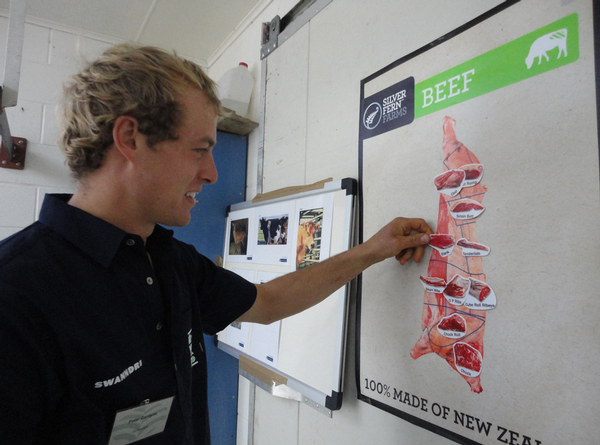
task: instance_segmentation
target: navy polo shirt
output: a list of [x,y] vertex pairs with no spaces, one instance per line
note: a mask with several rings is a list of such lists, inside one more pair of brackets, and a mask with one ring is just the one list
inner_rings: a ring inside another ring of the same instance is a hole
[[0,243],[0,438],[3,443],[36,444],[107,445],[117,411],[174,396],[164,433],[142,440],[141,444],[206,444],[210,442],[207,409],[206,366],[203,333],[215,334],[249,309],[256,298],[256,287],[233,273],[218,267],[191,246],[173,239],[171,231],[157,225],[144,247],[143,240],[68,204],[69,195],[46,196],[38,222]]

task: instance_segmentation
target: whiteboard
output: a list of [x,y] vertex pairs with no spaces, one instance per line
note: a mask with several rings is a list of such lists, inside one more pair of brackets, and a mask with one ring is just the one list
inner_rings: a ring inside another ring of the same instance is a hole
[[598,132],[595,89],[592,1],[553,2],[530,0],[513,5],[370,76],[361,83],[361,110],[359,155],[361,194],[360,234],[367,240],[383,222],[400,215],[424,217],[443,241],[436,248],[428,247],[421,263],[401,267],[390,259],[365,271],[360,278],[357,314],[357,382],[359,399],[459,443],[595,443],[600,435],[596,406],[600,397],[600,384],[595,374],[600,362],[598,319],[600,279],[597,269],[600,264]]
[[[224,267],[255,283],[264,282],[324,260],[351,247],[353,240],[355,199],[357,194],[356,180],[344,179],[325,183],[324,188],[291,195],[258,203],[243,203],[232,205],[227,218],[224,260]],[[341,408],[342,389],[349,284],[337,291],[321,303],[299,314],[267,326],[251,323],[234,323],[218,334],[218,347],[235,356],[252,362],[251,369],[273,376],[273,382],[285,382],[286,386],[301,395],[299,399],[314,407],[319,407],[327,412]],[[312,224],[314,229],[310,249],[302,236],[302,230]],[[304,249],[298,249],[299,244],[306,245]]]

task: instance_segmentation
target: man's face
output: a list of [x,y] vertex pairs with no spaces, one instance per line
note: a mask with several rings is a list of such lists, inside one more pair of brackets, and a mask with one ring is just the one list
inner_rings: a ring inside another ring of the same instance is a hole
[[152,149],[146,146],[140,167],[137,191],[141,205],[139,210],[144,223],[174,226],[184,226],[190,222],[190,211],[196,202],[194,196],[201,191],[202,185],[214,183],[217,179],[217,172],[212,153],[216,140],[217,115],[205,94],[197,89],[189,88],[183,92],[181,101],[184,111],[183,119],[177,131],[178,139],[157,143]]

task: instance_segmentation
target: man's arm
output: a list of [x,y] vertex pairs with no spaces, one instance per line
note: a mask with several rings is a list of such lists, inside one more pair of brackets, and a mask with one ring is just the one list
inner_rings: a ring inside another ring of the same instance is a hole
[[434,233],[423,219],[396,218],[364,243],[322,262],[257,286],[257,297],[253,306],[237,320],[267,324],[294,315],[317,304],[347,283],[367,268],[387,258],[394,257],[404,266],[412,257],[416,263],[420,262],[424,251],[424,245],[429,242],[429,234]]

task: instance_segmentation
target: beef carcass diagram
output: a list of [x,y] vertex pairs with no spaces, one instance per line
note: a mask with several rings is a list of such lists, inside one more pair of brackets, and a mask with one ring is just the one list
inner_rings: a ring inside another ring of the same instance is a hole
[[486,210],[482,202],[487,188],[480,183],[485,168],[470,150],[457,140],[455,131],[456,121],[447,115],[443,120],[443,172],[434,178],[434,185],[439,193],[439,206],[436,236],[443,244],[436,240],[431,243],[433,248],[428,267],[426,277],[421,276],[421,282],[425,290],[421,324],[422,334],[410,352],[411,357],[415,359],[432,352],[445,359],[449,365],[465,379],[474,393],[482,392],[480,376],[483,367],[485,322],[487,311],[496,308],[496,295],[488,284],[483,269],[483,257],[490,253],[490,248],[478,242],[476,235],[476,220]]

